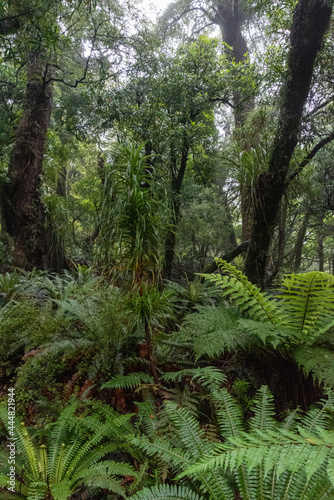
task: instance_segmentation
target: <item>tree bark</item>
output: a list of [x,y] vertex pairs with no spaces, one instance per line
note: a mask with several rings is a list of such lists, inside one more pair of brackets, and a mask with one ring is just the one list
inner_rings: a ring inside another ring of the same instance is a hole
[[4,211],[3,215],[5,230],[13,239],[15,248],[14,265],[28,269],[35,267],[45,269],[53,265],[49,260],[50,226],[45,207],[41,199],[41,187],[43,168],[43,159],[46,141],[46,134],[49,126],[52,107],[52,86],[43,84],[43,67],[39,62],[38,55],[32,54],[28,62],[26,88],[23,113],[16,132],[16,139],[12,154],[8,172],[8,182],[5,187]]
[[247,277],[262,288],[266,286],[266,268],[269,248],[276,225],[281,200],[287,188],[287,177],[291,158],[298,141],[298,136],[303,109],[309,92],[315,59],[320,48],[324,36],[329,26],[332,8],[322,0],[299,0],[294,13],[290,37],[291,46],[288,61],[288,67],[285,83],[282,90],[278,129],[276,133],[270,158],[268,171],[260,175],[257,183],[257,187],[255,211],[251,242],[246,261],[245,270]]
[[[242,26],[246,18],[250,16],[246,9],[245,2],[241,0],[236,0],[232,3],[221,0],[217,3],[215,22],[220,28],[223,40],[231,49],[227,48],[227,53],[230,59],[235,61],[236,63],[245,62],[249,51],[246,41],[242,33]],[[248,113],[254,109],[255,105],[254,98],[235,88],[233,92],[234,120],[235,131],[243,127]],[[242,230],[242,242],[251,238],[251,229],[254,209],[252,199],[250,186],[246,185],[240,191]]]
[[305,215],[301,225],[298,232],[295,246],[294,255],[294,264],[293,271],[294,273],[298,273],[300,269],[301,264],[302,256],[303,245],[310,217],[310,213],[308,210]]
[[170,279],[171,277],[175,251],[176,233],[180,218],[180,201],[179,197],[185,173],[187,162],[188,161],[189,147],[186,140],[184,140],[179,168],[177,169],[176,159],[174,156],[173,148],[171,148],[172,154],[172,216],[170,225],[167,232],[165,243],[165,259],[163,273],[164,279]]
[[324,270],[324,247],[323,243],[324,237],[321,233],[318,237],[317,254],[318,254],[319,266],[319,271],[323,272]]

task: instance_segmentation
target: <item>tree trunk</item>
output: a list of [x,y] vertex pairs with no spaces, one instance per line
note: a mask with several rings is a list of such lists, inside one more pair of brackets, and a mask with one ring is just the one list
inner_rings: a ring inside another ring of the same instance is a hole
[[[217,3],[217,12],[215,20],[221,31],[223,41],[232,49],[227,49],[229,58],[237,63],[245,62],[249,52],[247,44],[241,30],[242,26],[245,21],[245,6],[243,0],[236,0],[231,4],[225,1],[221,1]],[[245,122],[248,113],[253,110],[255,106],[254,99],[251,95],[247,95],[243,92],[239,90],[233,90],[234,121],[235,130],[241,129]],[[250,186],[244,186],[240,191],[242,227],[242,241],[250,239],[253,215],[254,210],[253,206]],[[251,15],[247,12],[247,16]]]
[[259,177],[257,184],[257,200],[252,231],[251,243],[246,260],[245,271],[248,278],[264,289],[266,284],[266,268],[269,248],[277,221],[281,199],[287,188],[287,176],[292,155],[297,144],[303,108],[309,93],[313,72],[314,62],[330,22],[332,8],[322,0],[299,0],[294,13],[290,37],[291,45],[288,61],[288,66],[286,79],[282,89],[278,129],[274,141],[270,159],[268,172],[262,173]]
[[[246,17],[250,16],[249,12],[246,13],[246,8],[244,0],[234,0],[232,3],[221,0],[217,2],[215,22],[221,30],[223,42],[232,49],[227,48],[229,58],[237,63],[245,61],[248,53],[248,47],[245,39],[243,36],[241,29]],[[243,126],[247,113],[254,108],[254,101],[251,97],[246,95],[238,90],[234,90],[233,96],[234,114],[235,128],[237,129]]]
[[172,153],[172,166],[173,164],[172,173],[172,216],[170,225],[167,232],[165,243],[165,259],[163,273],[164,279],[170,279],[171,277],[175,251],[176,233],[180,218],[180,202],[179,197],[183,181],[187,163],[189,151],[189,146],[185,140],[183,146],[179,169],[177,171],[176,158],[174,158],[174,153]]
[[16,132],[16,137],[8,172],[8,183],[5,187],[4,220],[5,229],[13,239],[15,248],[14,265],[28,269],[35,267],[45,269],[53,266],[49,259],[50,226],[44,205],[41,199],[41,187],[43,168],[43,157],[45,149],[46,135],[49,125],[52,107],[52,87],[43,84],[43,68],[38,59],[38,55],[32,55],[28,61],[27,80],[23,113]]
[[294,264],[293,271],[294,273],[298,273],[300,269],[301,264],[302,256],[303,245],[310,217],[310,213],[308,210],[305,215],[301,225],[298,232],[295,246],[294,255]]
[[[279,213],[279,226],[278,230],[277,253],[277,258],[275,263],[273,267],[272,278],[276,276],[283,265],[285,253],[286,239],[286,224],[288,205],[288,201],[286,195],[282,201]],[[272,252],[275,257],[276,250]]]
[[318,242],[317,249],[319,264],[319,271],[323,272],[324,270],[324,248],[323,243],[324,237],[323,235],[319,235],[318,238]]

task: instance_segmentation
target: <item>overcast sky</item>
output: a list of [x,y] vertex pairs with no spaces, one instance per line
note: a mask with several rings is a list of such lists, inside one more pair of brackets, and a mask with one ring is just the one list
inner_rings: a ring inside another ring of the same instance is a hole
[[172,3],[170,1],[162,0],[142,0],[141,7],[146,12],[148,16],[152,18],[152,20],[155,20],[157,14],[162,12],[167,7],[169,3]]

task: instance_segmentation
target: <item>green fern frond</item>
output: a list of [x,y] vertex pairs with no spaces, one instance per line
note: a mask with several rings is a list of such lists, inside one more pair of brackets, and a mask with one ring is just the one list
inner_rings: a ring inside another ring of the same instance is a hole
[[156,455],[160,456],[173,467],[177,470],[181,469],[182,470],[187,467],[191,465],[193,461],[191,452],[185,448],[177,448],[172,445],[168,439],[156,438],[152,443],[148,440],[141,438],[134,438],[132,442],[147,454],[147,455],[152,456]]
[[191,377],[191,380],[196,380],[204,387],[208,386],[213,389],[219,387],[226,382],[226,377],[221,370],[213,366],[209,366],[205,367],[199,367],[191,369],[184,369],[179,371],[173,372],[164,373],[161,378],[162,380],[169,381],[176,381],[180,382],[183,377]]
[[117,388],[130,389],[132,390],[139,387],[143,384],[150,384],[154,385],[154,381],[153,377],[146,373],[142,372],[133,373],[126,375],[115,375],[112,379],[105,383],[101,386],[101,390],[104,389]]
[[194,417],[187,409],[180,407],[173,402],[169,401],[165,403],[165,410],[171,421],[177,430],[178,435],[186,449],[188,449],[194,457],[199,456],[208,451],[205,441],[201,440],[204,434],[204,430],[200,427],[198,422]]
[[307,346],[301,345],[293,348],[293,352],[294,358],[301,369],[302,369],[306,376],[312,374],[314,379],[316,379],[327,387],[334,388],[334,372],[333,368],[334,364],[334,351],[326,347],[315,345]]
[[279,305],[285,316],[284,323],[299,333],[301,339],[313,340],[318,336],[320,331],[329,323],[333,321],[334,307],[334,277],[326,273],[316,271],[307,273],[286,275],[282,283],[281,294],[279,301]]
[[205,497],[200,496],[188,488],[183,486],[180,486],[164,484],[155,487],[149,488],[145,488],[129,499],[132,500],[204,500]]
[[236,402],[236,401],[224,387],[218,391],[213,391],[212,396],[213,401],[215,406],[215,412],[217,416],[218,422],[219,427],[221,431],[221,435],[225,438],[232,436],[236,436],[243,431],[243,423],[242,414],[240,406]]
[[199,275],[220,286],[222,290],[223,297],[228,299],[232,303],[241,311],[252,319],[258,321],[267,321],[271,323],[277,323],[279,319],[279,314],[275,305],[266,293],[261,292],[259,288],[254,285],[235,267],[220,258],[215,261],[223,274],[201,274]]
[[333,415],[334,411],[334,394],[328,391],[327,398],[320,401],[321,406],[318,405],[318,407],[310,409],[303,417],[302,422],[304,428],[308,431],[313,431],[316,429],[322,428],[327,429],[330,420]]
[[65,479],[63,480],[58,482],[50,485],[50,489],[53,499],[54,500],[67,500],[72,495],[73,491],[70,486],[70,481]]
[[236,351],[239,349],[246,349],[250,345],[249,338],[245,335],[236,335],[236,323],[238,316],[235,310],[228,308],[223,304],[216,307],[209,306],[203,307],[198,307],[198,312],[190,314],[186,317],[184,322],[180,330],[175,336],[176,341],[181,342],[185,339],[187,343],[183,343],[186,349],[188,344],[195,354],[197,360],[202,356],[207,356],[212,359],[216,358],[227,351]]
[[274,399],[267,386],[262,386],[258,391],[253,403],[253,408],[254,416],[250,420],[250,428],[254,430],[258,430],[263,431],[275,429],[277,425],[274,417],[275,413],[274,409],[273,400]]

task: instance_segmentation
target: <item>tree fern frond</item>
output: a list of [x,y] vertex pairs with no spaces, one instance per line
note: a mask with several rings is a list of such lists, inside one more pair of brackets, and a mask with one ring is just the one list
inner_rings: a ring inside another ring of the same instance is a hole
[[239,315],[234,309],[226,307],[226,305],[222,304],[217,307],[207,306],[198,307],[198,312],[190,314],[185,318],[180,330],[176,336],[176,340],[182,343],[184,339],[194,351],[197,360],[204,355],[210,358],[215,358],[227,351],[235,351],[239,349],[246,350],[250,345],[250,341],[249,337],[241,332],[237,332],[236,322]]
[[186,487],[173,485],[164,484],[150,488],[145,488],[130,498],[130,500],[204,500],[205,497],[197,496],[199,495]]
[[277,323],[279,318],[278,310],[273,302],[266,293],[261,292],[259,288],[254,285],[235,267],[221,259],[216,259],[217,264],[223,274],[199,274],[203,277],[220,286],[222,290],[223,296],[227,298],[245,314],[246,314],[252,319],[258,321],[268,321],[271,323]]
[[334,388],[334,372],[333,368],[334,364],[334,351],[325,347],[315,345],[309,346],[302,345],[294,347],[293,351],[294,357],[298,365],[306,375],[312,374],[314,379],[316,379],[321,383],[331,388]]
[[301,339],[308,339],[312,341],[318,336],[320,331],[324,326],[332,321],[334,310],[334,277],[326,273],[316,271],[307,273],[286,275],[282,283],[281,294],[279,301],[280,308],[285,312],[285,323],[294,330],[299,333]]

